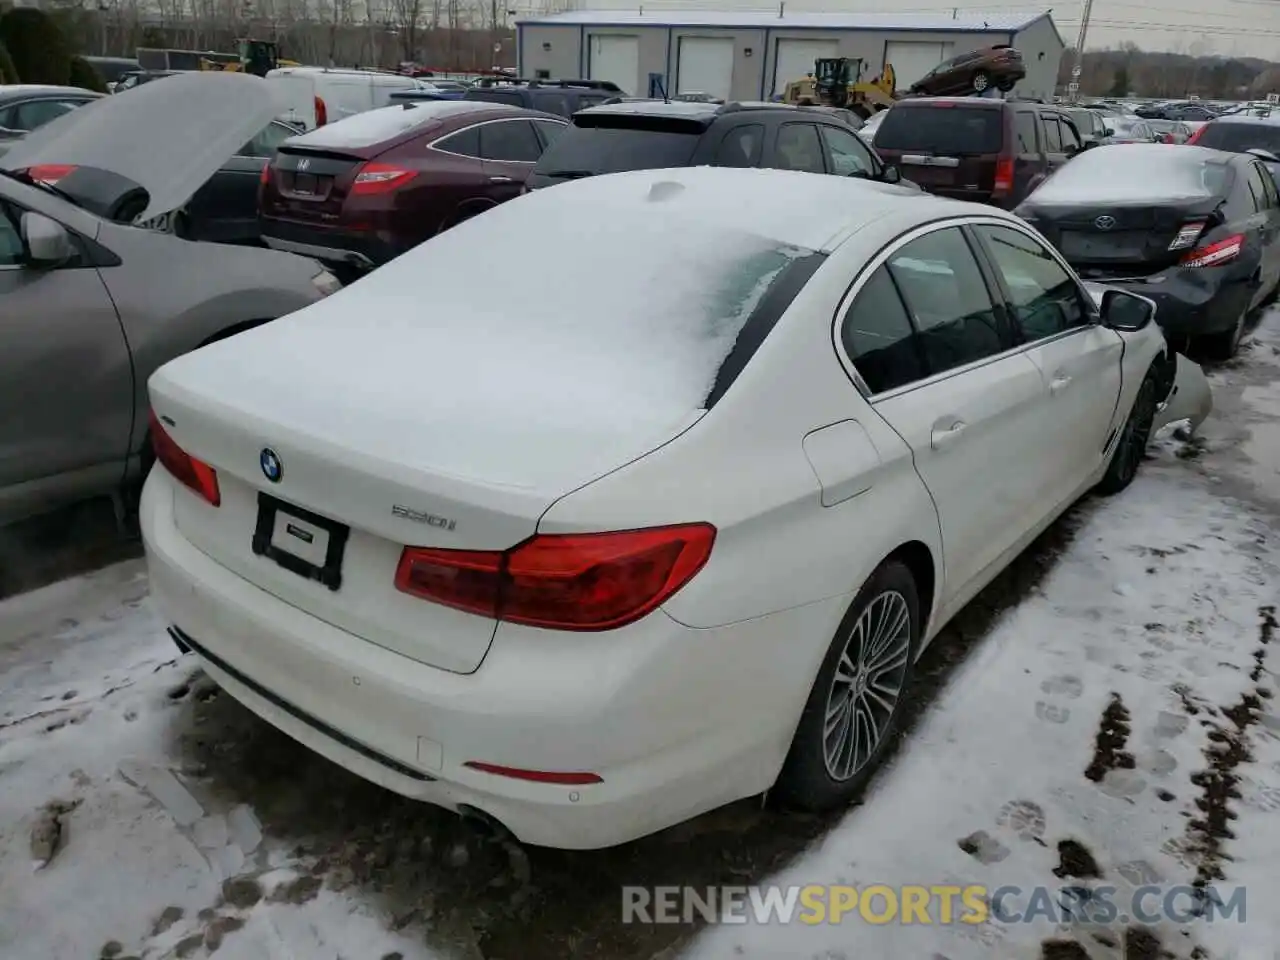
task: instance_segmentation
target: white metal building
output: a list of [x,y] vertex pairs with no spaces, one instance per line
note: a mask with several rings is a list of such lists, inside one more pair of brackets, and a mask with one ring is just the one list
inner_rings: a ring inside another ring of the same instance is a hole
[[1050,99],[1053,94],[1064,43],[1048,10],[1038,14],[893,14],[673,11],[646,12],[642,10],[572,11],[516,20],[518,69],[521,76],[554,79],[587,78],[613,81],[633,96],[649,94],[651,78],[657,77],[668,94],[700,92],[727,99],[748,100],[767,99],[781,92],[788,82],[811,72],[816,58],[840,56],[862,58],[865,80],[879,75],[885,63],[893,64],[901,91],[941,62],[963,52],[999,43],[1011,43],[1024,55],[1028,77],[1015,89],[1018,97]]

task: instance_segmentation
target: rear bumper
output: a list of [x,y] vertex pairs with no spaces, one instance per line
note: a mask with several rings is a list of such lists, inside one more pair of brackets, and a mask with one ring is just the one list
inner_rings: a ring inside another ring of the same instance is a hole
[[359,233],[295,222],[261,215],[259,222],[262,240],[271,248],[314,258],[328,264],[335,264],[367,270],[388,262],[404,251],[388,237],[380,233]]
[[[174,497],[188,495],[160,468],[147,481],[140,512],[154,602],[217,683],[248,708],[318,754],[389,790],[454,810],[467,806],[496,819],[525,843],[571,849],[601,848],[633,840],[771,786],[780,769],[809,686],[778,680],[796,660],[826,646],[849,600],[839,597],[720,629],[688,629],[660,611],[627,628],[604,635],[564,635],[503,625],[482,666],[469,676],[436,669],[359,638],[280,600],[212,560],[186,539],[174,523]],[[528,770],[591,771],[604,782],[581,786],[529,782],[466,768],[469,759]]]
[[1174,268],[1141,280],[1097,281],[1152,299],[1157,305],[1156,320],[1168,339],[1174,343],[1192,337],[1218,333],[1231,329],[1242,312],[1249,305],[1257,289],[1245,273],[1231,269],[1196,269]]

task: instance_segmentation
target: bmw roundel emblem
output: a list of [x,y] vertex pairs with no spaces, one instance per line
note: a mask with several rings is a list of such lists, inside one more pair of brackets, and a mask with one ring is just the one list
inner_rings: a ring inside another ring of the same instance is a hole
[[283,467],[281,459],[275,451],[270,448],[263,448],[260,454],[260,465],[262,472],[268,481],[275,483],[280,482],[283,474]]

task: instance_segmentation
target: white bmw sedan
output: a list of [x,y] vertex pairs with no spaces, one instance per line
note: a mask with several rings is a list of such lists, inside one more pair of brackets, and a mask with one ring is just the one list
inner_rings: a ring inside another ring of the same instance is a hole
[[149,381],[156,457],[141,509],[153,593],[179,644],[246,707],[332,761],[397,792],[500,823],[526,843],[592,849],[634,839],[736,799],[772,789],[814,810],[846,803],[873,770],[899,716],[917,655],[951,616],[1083,492],[1121,490],[1132,480],[1153,425],[1179,413],[1167,396],[1175,369],[1146,300],[1113,290],[1096,301],[1040,236],[1011,214],[891,186],[794,172],[697,168],[587,178],[519,198],[442,234],[311,308],[170,362]]

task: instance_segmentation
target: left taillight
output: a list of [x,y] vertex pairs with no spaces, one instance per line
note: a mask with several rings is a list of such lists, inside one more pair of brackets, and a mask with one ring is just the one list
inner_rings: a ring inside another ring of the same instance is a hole
[[215,470],[207,464],[192,456],[182,449],[165,429],[155,412],[150,412],[150,440],[157,461],[176,479],[214,507],[220,506],[220,491]]
[[260,176],[260,185],[265,186],[270,182],[272,175],[272,168],[269,160],[263,167]]
[[394,581],[399,591],[464,611],[507,622],[558,630],[600,631],[618,628],[648,615],[690,581],[706,563],[716,537],[715,527],[704,522],[606,533],[537,535],[506,551],[476,551],[412,547],[404,548]]
[[415,171],[410,170],[391,164],[369,162],[359,168],[349,193],[357,195],[365,195],[389,192],[402,186],[416,175]]
[[39,164],[26,169],[27,175],[33,180],[51,185],[55,185],[62,179],[74,172],[78,168],[74,165],[62,164]]
[[1014,185],[1014,160],[1010,157],[1003,157],[997,160],[993,188],[993,197],[1000,197],[1006,196],[1012,193]]
[[1245,238],[1243,234],[1235,234],[1196,248],[1184,256],[1180,262],[1181,266],[1194,268],[1215,267],[1228,264],[1239,257],[1243,249]]

